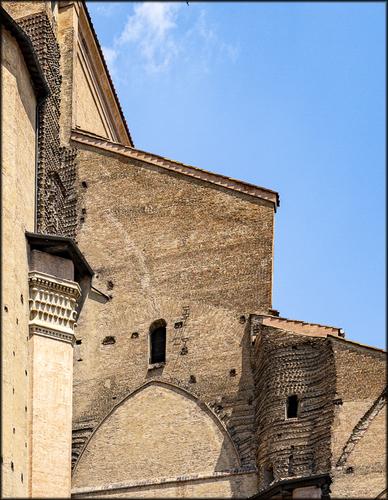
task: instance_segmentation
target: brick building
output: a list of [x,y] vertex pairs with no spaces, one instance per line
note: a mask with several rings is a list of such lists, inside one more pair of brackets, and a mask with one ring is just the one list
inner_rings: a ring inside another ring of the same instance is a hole
[[272,307],[273,225],[279,198],[276,192],[142,151],[134,146],[86,6],[81,2],[9,2],[2,2],[2,241],[2,328],[3,404],[2,437],[2,493],[6,497],[237,498],[381,498],[385,488],[385,351],[345,339],[342,329],[283,318]]

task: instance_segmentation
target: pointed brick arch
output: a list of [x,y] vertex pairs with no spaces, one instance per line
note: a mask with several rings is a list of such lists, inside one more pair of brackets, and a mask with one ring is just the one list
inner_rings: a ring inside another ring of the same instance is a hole
[[[228,431],[215,413],[202,401],[188,390],[171,383],[153,380],[145,383],[129,394],[113,408],[93,431],[78,458],[73,474],[75,487],[100,486],[106,481],[117,482],[124,480],[155,479],[171,475],[178,476],[188,474],[210,473],[233,469],[241,465],[239,454]],[[89,484],[91,467],[93,470],[93,485]]]
[[387,393],[387,389],[386,387],[361,418],[353,429],[345,445],[339,458],[336,463],[336,468],[340,469],[344,467],[350,454],[368,430],[374,420],[386,404]]

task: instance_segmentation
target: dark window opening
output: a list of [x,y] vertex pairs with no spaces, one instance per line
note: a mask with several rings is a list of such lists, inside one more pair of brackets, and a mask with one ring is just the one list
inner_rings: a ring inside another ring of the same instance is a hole
[[289,395],[287,399],[287,418],[297,418],[298,416],[298,408],[299,404],[297,395]]
[[166,322],[162,319],[156,321],[151,325],[150,330],[150,364],[160,363],[164,363],[166,360]]
[[264,481],[266,485],[268,485],[274,481],[274,473],[273,466],[271,465],[269,465],[265,467],[264,472]]

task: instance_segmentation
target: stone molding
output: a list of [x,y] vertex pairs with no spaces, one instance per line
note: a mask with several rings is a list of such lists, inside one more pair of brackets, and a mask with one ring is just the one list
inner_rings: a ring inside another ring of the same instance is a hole
[[59,340],[64,342],[69,343],[73,346],[75,342],[75,335],[73,334],[63,333],[56,330],[34,326],[30,326],[29,332],[29,336],[37,335],[45,337],[52,338],[55,340]]
[[170,484],[188,483],[188,482],[227,478],[232,476],[250,474],[256,474],[257,470],[256,467],[238,467],[238,468],[222,471],[217,471],[212,473],[202,474],[190,474],[184,476],[159,478],[137,481],[131,481],[94,487],[89,487],[77,488],[72,490],[72,496],[90,493],[97,493],[108,492],[116,490],[128,490],[134,488],[154,486]]
[[30,317],[29,327],[31,336],[35,334],[67,342],[74,343],[74,329],[76,325],[77,301],[81,294],[81,289],[77,283],[69,280],[61,279],[55,277],[38,271],[31,271],[29,274],[29,295]]

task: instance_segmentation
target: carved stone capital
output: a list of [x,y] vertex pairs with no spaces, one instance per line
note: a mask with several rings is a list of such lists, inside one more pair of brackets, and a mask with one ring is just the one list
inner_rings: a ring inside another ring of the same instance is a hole
[[81,294],[81,290],[79,286],[76,282],[59,278],[37,271],[30,271],[29,276],[30,336],[35,334],[52,338],[63,341],[73,343],[74,341],[74,329],[76,325],[76,311],[77,301]]

